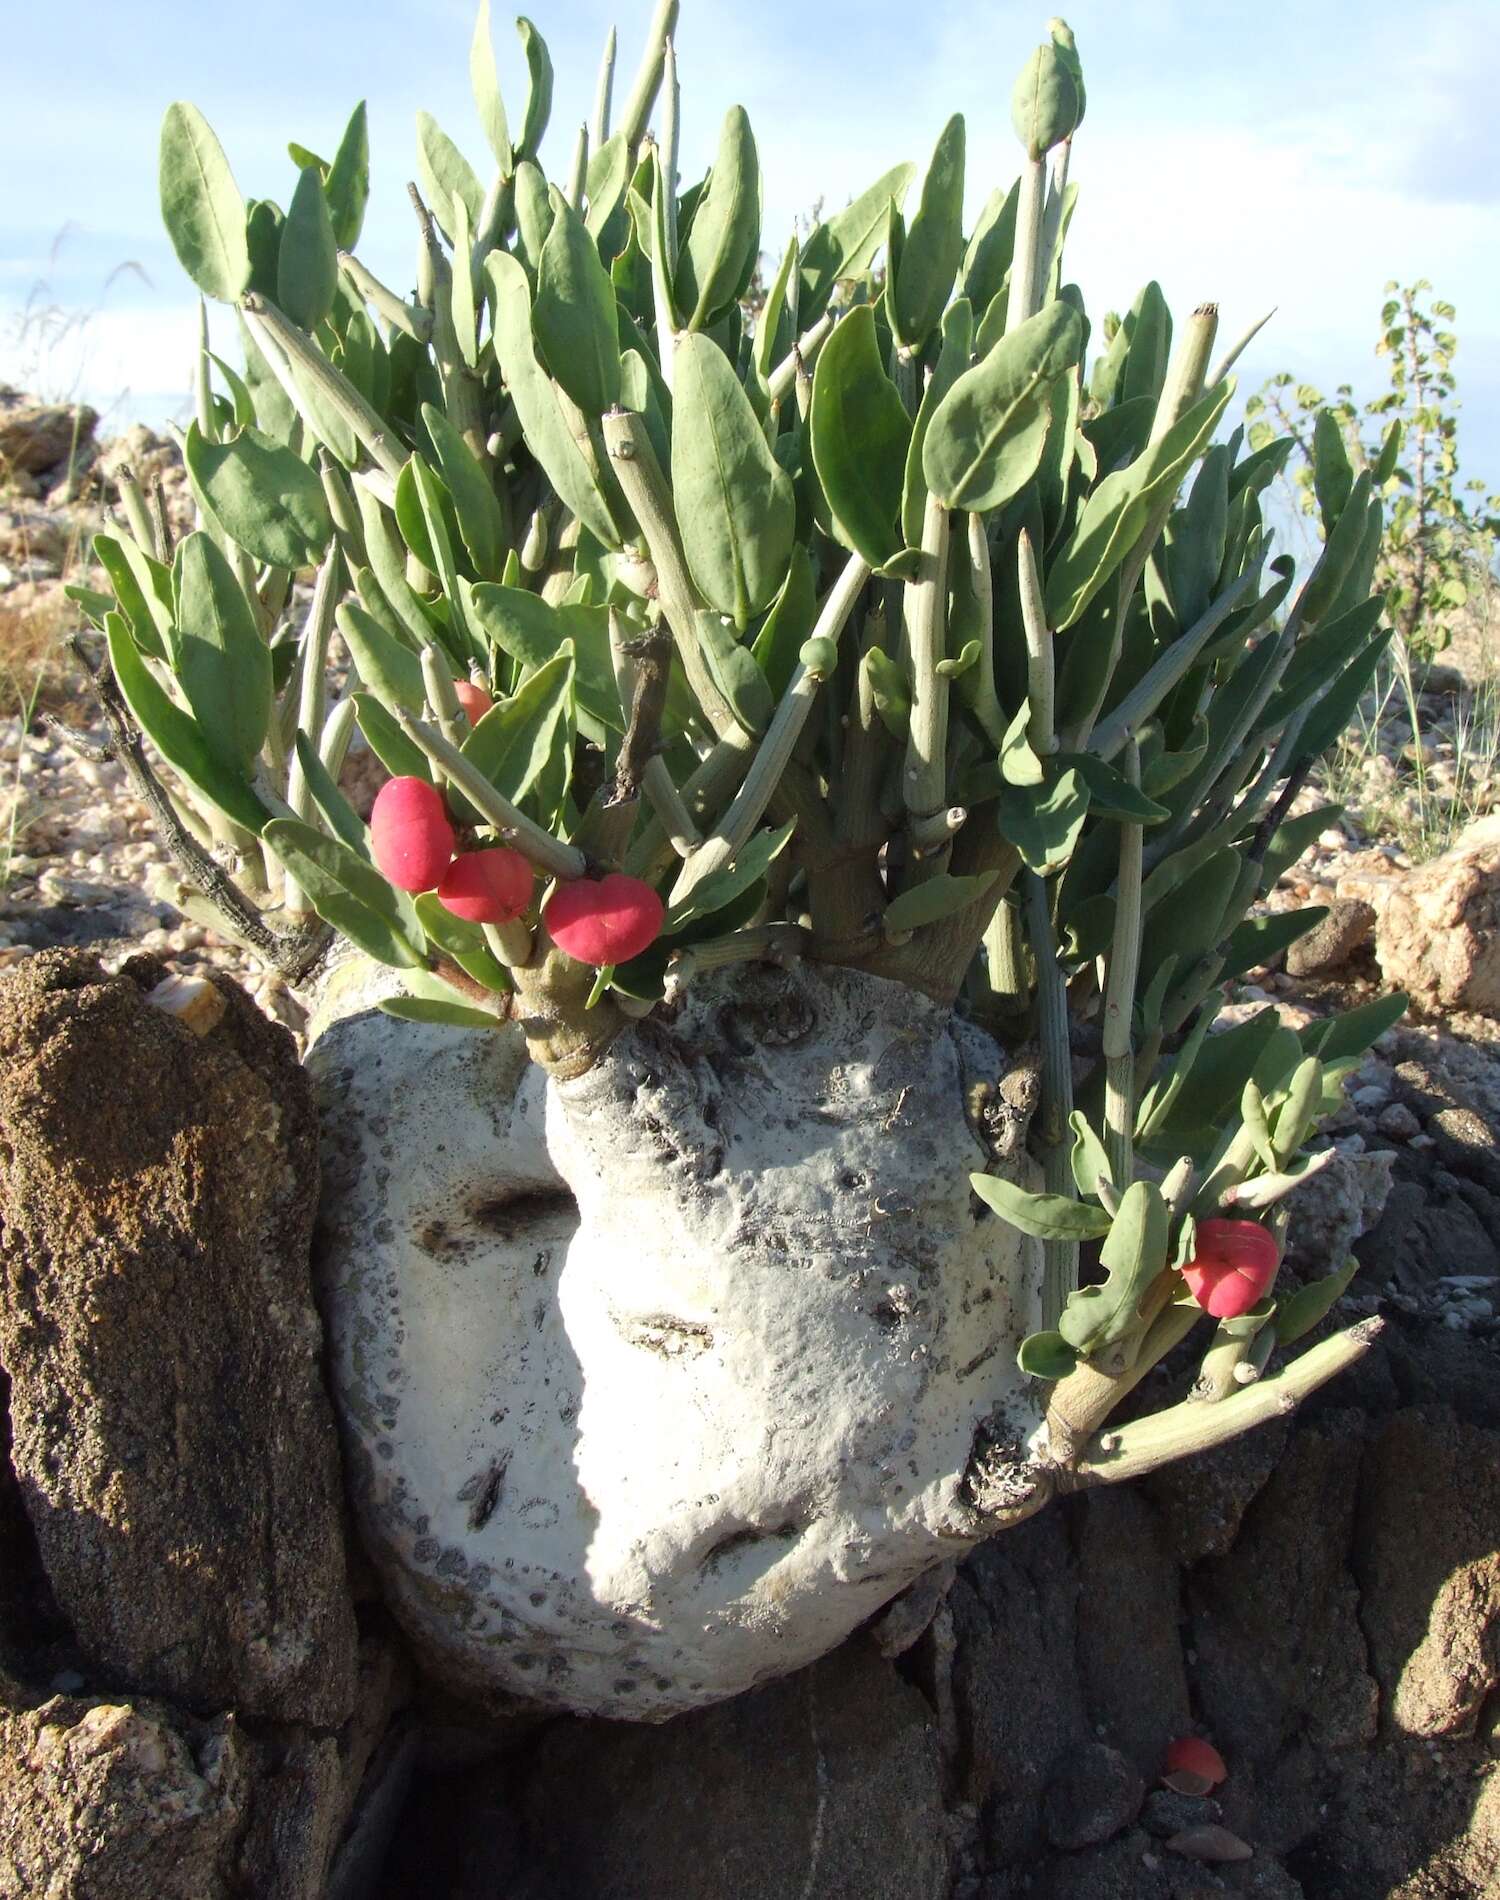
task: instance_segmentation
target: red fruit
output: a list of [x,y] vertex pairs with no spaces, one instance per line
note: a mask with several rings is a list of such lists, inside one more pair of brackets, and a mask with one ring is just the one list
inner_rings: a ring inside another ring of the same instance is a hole
[[1275,1278],[1279,1262],[1276,1242],[1270,1231],[1253,1220],[1201,1220],[1196,1227],[1196,1256],[1181,1269],[1195,1300],[1212,1316],[1223,1319],[1241,1316],[1264,1297]]
[[1166,1752],[1162,1778],[1179,1793],[1202,1794],[1225,1780],[1228,1772],[1222,1757],[1212,1744],[1198,1737],[1189,1735],[1173,1740]]
[[430,891],[440,882],[454,854],[455,834],[439,791],[423,778],[395,777],[382,786],[374,802],[370,822],[371,853],[378,868],[394,886],[410,892]]
[[475,924],[512,922],[523,914],[531,902],[534,870],[521,853],[509,847],[498,846],[465,853],[453,859],[436,890],[440,902],[452,913]]
[[471,726],[477,725],[482,718],[492,707],[494,702],[490,694],[472,681],[457,681],[455,685],[455,694]]
[[580,879],[557,886],[542,915],[553,940],[572,958],[597,966],[625,962],[645,951],[661,932],[665,909],[658,893],[643,881],[621,873],[612,873],[600,880]]

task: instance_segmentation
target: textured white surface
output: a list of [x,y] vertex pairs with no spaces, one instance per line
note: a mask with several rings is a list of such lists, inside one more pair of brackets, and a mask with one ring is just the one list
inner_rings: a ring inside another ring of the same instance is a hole
[[851,971],[728,972],[694,986],[676,1021],[634,1024],[582,1081],[549,1085],[512,1029],[488,1036],[398,1022],[370,1009],[371,981],[347,965],[326,1004],[310,1058],[325,1114],[325,1194],[319,1272],[356,1509],[390,1600],[430,1667],[468,1695],[517,1696],[575,1710],[650,1721],[726,1697],[823,1654],[927,1568],[961,1551],[979,1532],[960,1485],[980,1426],[998,1412],[1018,1441],[1037,1423],[1013,1350],[1035,1319],[1040,1249],[978,1207],[966,1178],[986,1160],[963,1112],[966,1089],[999,1073],[1000,1051],[913,992]]

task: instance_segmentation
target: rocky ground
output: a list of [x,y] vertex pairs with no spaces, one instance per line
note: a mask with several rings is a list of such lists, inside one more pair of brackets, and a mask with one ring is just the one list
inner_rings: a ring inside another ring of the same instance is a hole
[[[384,1821],[344,1844],[340,1896],[371,1894],[395,1807],[407,1802],[382,1892],[646,1900],[646,1895],[999,1900],[1022,1894],[1182,1900],[1230,1891],[1311,1900],[1476,1900],[1500,1883],[1500,1496],[1500,817],[1486,815],[1499,793],[1471,740],[1490,665],[1487,656],[1426,676],[1414,734],[1391,709],[1363,760],[1340,765],[1341,812],[1325,786],[1304,790],[1295,811],[1327,808],[1327,823],[1273,891],[1268,908],[1322,903],[1330,915],[1312,936],[1235,990],[1230,1021],[1274,1002],[1292,1025],[1402,986],[1413,1010],[1366,1058],[1328,1135],[1341,1157],[1304,1201],[1293,1272],[1323,1270],[1353,1243],[1363,1266],[1336,1317],[1382,1312],[1388,1337],[1367,1368],[1301,1419],[1124,1495],[1068,1505],[975,1555],[929,1633],[897,1663],[859,1642],[803,1675],[659,1732],[571,1722],[524,1728],[496,1753],[434,1711],[400,1713],[382,1745]],[[81,679],[50,666],[42,703],[0,704],[0,972],[61,946],[90,950],[110,972],[145,950],[159,971],[228,973],[295,1035],[299,1002],[234,943],[179,910],[176,877],[118,763],[90,755],[104,735]],[[188,505],[173,448],[143,431],[99,445],[86,415],[44,411],[0,390],[0,640],[51,639],[70,611],[62,591],[126,461],[179,521]],[[109,1679],[60,1639],[26,1713],[5,1717],[101,1761],[119,1709],[88,1698]],[[1231,1780],[1211,1801],[1154,1786],[1163,1739],[1190,1726],[1214,1735],[1231,1759]],[[131,1715],[207,1760],[192,1716],[140,1701]],[[1424,862],[1434,797],[1460,812],[1452,848]],[[360,1598],[359,1626],[368,1647],[381,1618]],[[1415,745],[1428,775],[1425,799],[1412,800]]]

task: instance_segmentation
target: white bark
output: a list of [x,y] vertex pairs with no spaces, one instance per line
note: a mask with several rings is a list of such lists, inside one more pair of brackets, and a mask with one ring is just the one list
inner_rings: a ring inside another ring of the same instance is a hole
[[365,1539],[395,1610],[430,1667],[463,1693],[635,1719],[662,1719],[797,1668],[835,1645],[909,1583],[986,1533],[964,1483],[972,1461],[1018,1458],[1038,1427],[1033,1391],[1015,1366],[1015,1345],[1037,1322],[1041,1249],[978,1207],[966,1177],[990,1161],[964,1110],[972,1085],[999,1079],[1004,1057],[990,1040],[905,987],[843,970],[730,970],[695,983],[674,1019],[632,1024],[582,1080],[549,1083],[510,1028],[491,1035],[416,1026],[374,1013],[369,970],[345,964],[324,1000],[309,1061],[323,1099],[326,1180],[319,1272],[354,1499]]

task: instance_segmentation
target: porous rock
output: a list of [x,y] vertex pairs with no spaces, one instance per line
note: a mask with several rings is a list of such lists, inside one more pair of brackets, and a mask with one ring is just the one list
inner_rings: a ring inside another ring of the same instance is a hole
[[98,419],[97,412],[85,405],[48,404],[9,387],[0,387],[0,475],[9,470],[27,474],[43,473],[68,460],[75,447],[90,443]]
[[1500,815],[1491,815],[1468,826],[1449,851],[1408,873],[1394,892],[1379,918],[1377,953],[1385,980],[1407,991],[1418,1005],[1429,1010],[1460,1010],[1500,1015]]
[[1373,934],[1377,913],[1373,906],[1359,897],[1336,897],[1328,906],[1328,914],[1309,932],[1290,946],[1286,952],[1285,967],[1291,976],[1302,978],[1327,974],[1343,968],[1353,955]]
[[110,978],[82,951],[42,952],[5,976],[0,992],[0,1211],[4,1238],[0,1349],[11,1383],[12,1462],[46,1576],[90,1666],[107,1680],[193,1708],[332,1727],[348,1717],[354,1693],[354,1619],[346,1584],[337,1442],[319,1367],[321,1336],[306,1266],[318,1178],[313,1104],[288,1033],[266,1021],[232,982],[219,978],[227,1009],[205,1036],[146,1001],[164,968],[141,957]]

